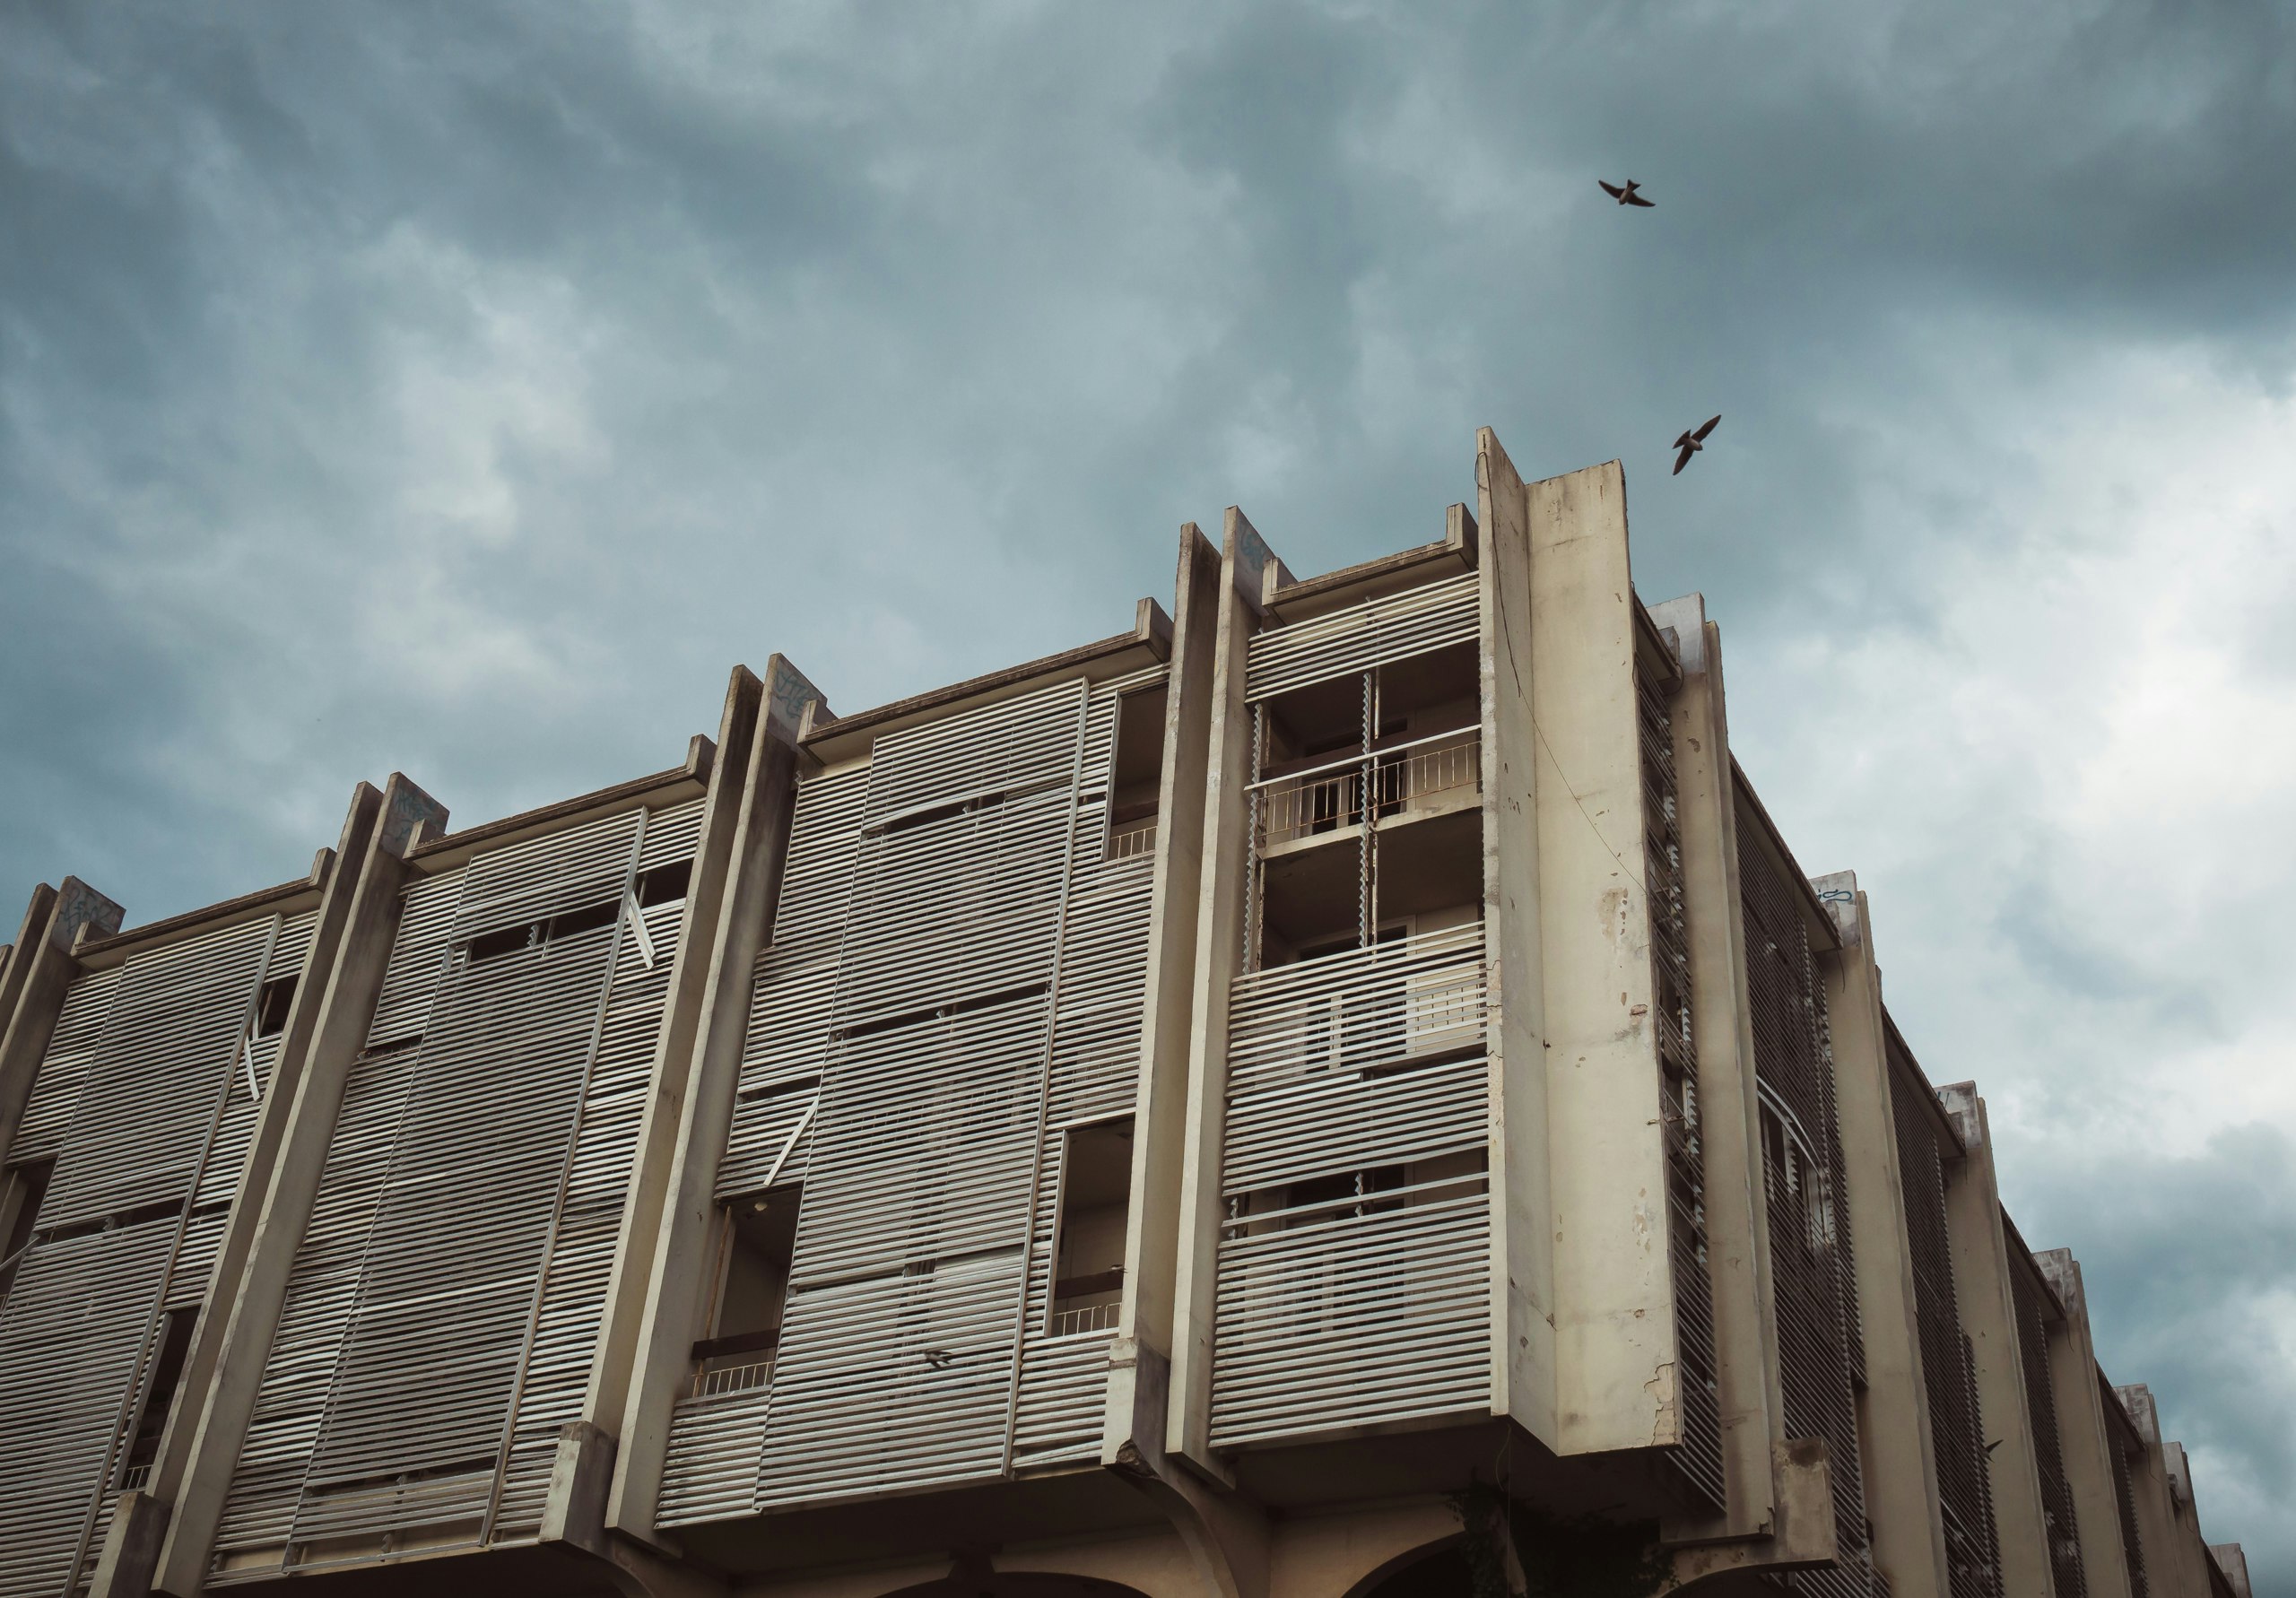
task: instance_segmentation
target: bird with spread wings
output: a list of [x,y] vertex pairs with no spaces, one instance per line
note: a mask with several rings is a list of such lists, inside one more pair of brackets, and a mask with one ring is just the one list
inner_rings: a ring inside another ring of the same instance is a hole
[[1678,474],[1695,454],[1700,452],[1704,447],[1703,442],[1722,419],[1717,414],[1694,430],[1687,430],[1675,440],[1674,447],[1680,452],[1673,468],[1673,474]]

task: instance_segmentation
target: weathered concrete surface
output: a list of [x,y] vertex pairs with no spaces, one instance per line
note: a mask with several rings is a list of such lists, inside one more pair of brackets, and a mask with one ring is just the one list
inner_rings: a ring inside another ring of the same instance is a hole
[[2064,1320],[2052,1326],[2049,1340],[2049,1368],[2066,1467],[2074,1502],[2088,1598],[2134,1598],[2133,1582],[2121,1542],[2112,1461],[2118,1445],[2108,1427],[2104,1393],[2092,1341],[2079,1264],[2068,1249],[2034,1252],[2032,1258],[2064,1312]]
[[1946,1168],[1945,1208],[1961,1326],[1970,1339],[1996,1524],[2003,1598],[2054,1598],[2049,1537],[2025,1379],[2016,1303],[1986,1107],[1972,1081],[1940,1087],[1939,1099],[1961,1145],[1962,1156]]
[[1535,751],[1539,933],[1546,1065],[1550,1222],[1553,1233],[1557,1452],[1567,1455],[1673,1445],[1683,1440],[1665,1142],[1651,945],[1636,673],[1636,630],[1622,469],[1614,462],[1527,486],[1531,590],[1531,690]]
[[1231,983],[1242,954],[1248,819],[1246,790],[1250,780],[1249,722],[1245,698],[1248,647],[1278,562],[1239,508],[1226,512],[1211,701],[1203,819],[1204,838],[1188,1047],[1190,1062],[1176,1258],[1168,1447],[1216,1482],[1227,1476],[1209,1446],[1209,1424],[1227,1055],[1227,1012]]
[[1492,1184],[1491,1268],[1492,1360],[1492,1407],[1550,1448],[1558,1446],[1554,1243],[1550,1210],[1551,1159],[1542,946],[1539,785],[1532,639],[1533,564],[1527,497],[1524,484],[1494,433],[1487,428],[1479,432],[1476,470],[1480,558],[1483,835],[1490,1132],[1488,1160]]
[[1668,1528],[1678,1538],[1767,1534],[1777,1493],[1772,1449],[1783,1429],[1774,1299],[1769,1271],[1766,1203],[1759,1167],[1760,1116],[1739,892],[1731,766],[1719,629],[1706,620],[1702,596],[1694,595],[1652,608],[1654,624],[1674,634],[1683,674],[1672,715],[1698,1092],[1702,1112],[1706,1226],[1715,1324],[1718,1399],[1726,1472],[1726,1504],[1718,1522]]
[[1893,1598],[1949,1598],[1948,1566],[1916,1314],[1914,1281],[1890,1090],[1879,972],[1874,961],[1868,907],[1850,872],[1814,878],[1813,885],[1833,915],[1839,947],[1817,958],[1826,985],[1844,1170],[1838,1173],[1854,1255],[1867,1378],[1859,1414],[1866,1466],[1865,1493],[1876,1562],[1892,1582]]

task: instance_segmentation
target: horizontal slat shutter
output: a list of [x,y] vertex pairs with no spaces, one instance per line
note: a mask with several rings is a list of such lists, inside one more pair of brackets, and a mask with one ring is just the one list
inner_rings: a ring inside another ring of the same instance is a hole
[[43,1227],[65,1226],[187,1196],[207,1142],[213,1109],[236,1063],[274,924],[267,918],[144,954],[128,961],[63,1145],[42,1213]]
[[83,1533],[99,1503],[178,1222],[172,1217],[35,1246],[22,1264],[0,1315],[0,1598],[53,1598],[67,1589]]
[[1248,644],[1247,697],[1256,700],[1479,637],[1477,578],[1471,573],[1413,588],[1259,633]]

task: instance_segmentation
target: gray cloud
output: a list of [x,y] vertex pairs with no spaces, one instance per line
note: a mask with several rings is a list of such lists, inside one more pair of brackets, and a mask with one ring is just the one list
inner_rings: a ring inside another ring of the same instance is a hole
[[[1809,866],[1858,864],[1874,892],[1895,1007],[1940,1079],[1976,1075],[1993,1099],[2021,1215],[2087,1259],[2117,1378],[2152,1380],[2199,1461],[2212,1535],[2249,1538],[2264,1591],[2289,1594],[2296,1542],[2242,1481],[2286,1483],[2291,1400],[2266,1310],[2292,1290],[2283,1237],[2296,1114],[2271,1086],[2276,905],[2296,867],[2253,807],[2296,798],[2296,774],[2218,742],[2179,757],[2196,776],[2133,810],[2109,793],[2152,780],[2125,727],[2174,729],[2116,661],[2275,723],[2296,698],[2279,638],[2296,488],[2268,473],[2296,364],[2293,20],[2273,4],[2054,5],[1178,6],[1118,15],[1022,6],[727,8],[606,4],[204,11],[22,4],[0,15],[0,881],[83,874],[148,918],[300,873],[357,780],[404,768],[471,821],[669,763],[713,718],[727,666],[784,649],[849,708],[1120,629],[1134,595],[1168,593],[1175,528],[1238,501],[1302,572],[1434,536],[1443,504],[1469,495],[1471,429],[1492,422],[1531,474],[1624,457],[1645,593],[1705,589],[1731,638],[1735,734]],[[2179,1144],[2147,1147],[2142,1114],[2169,1082],[2210,1084],[2179,1101]],[[1674,480],[1665,442],[1719,409],[1718,447]],[[1632,174],[1659,207],[1622,213],[1593,185]],[[2153,1210],[2100,1212],[2141,1166]],[[2147,1318],[2158,1281],[2196,1309]],[[2194,838],[2247,838],[2237,866]],[[2187,508],[2255,471],[2253,493]]]

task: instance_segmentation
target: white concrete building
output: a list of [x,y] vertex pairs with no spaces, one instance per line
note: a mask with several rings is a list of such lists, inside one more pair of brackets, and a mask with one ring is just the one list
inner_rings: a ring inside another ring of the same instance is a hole
[[77,882],[37,894],[0,987],[0,1594],[265,1593],[1341,1595],[1700,1587],[1863,1598],[2246,1598],[2239,1549],[2202,1541],[2182,1449],[2163,1439],[2149,1394],[2098,1372],[2072,1257],[2029,1252],[1998,1204],[1983,1104],[1970,1083],[1935,1090],[1883,1004],[1869,908],[1852,875],[1806,876],[1729,751],[1719,634],[1696,595],[1647,606],[1633,588],[1618,465],[1525,485],[1488,431],[1439,539],[1323,578],[1297,578],[1235,509],[1219,543],[1183,528],[1175,595],[1100,643],[844,717],[786,660],[735,673],[717,732],[662,773],[462,833],[406,778],[365,788],[309,879],[143,930]]

